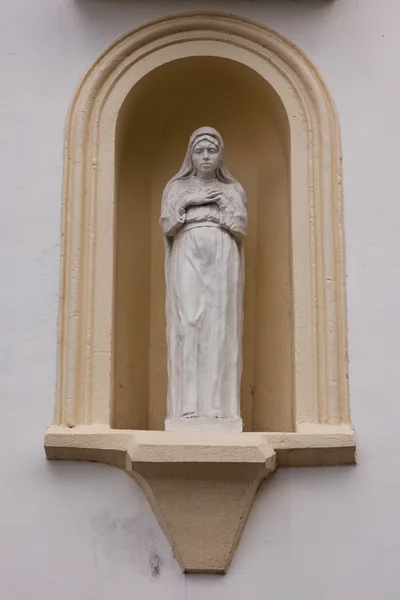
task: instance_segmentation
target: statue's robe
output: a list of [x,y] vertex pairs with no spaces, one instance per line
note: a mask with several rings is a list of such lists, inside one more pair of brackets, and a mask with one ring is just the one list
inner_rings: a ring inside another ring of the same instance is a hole
[[[242,366],[241,349],[243,312],[244,265],[242,243],[247,227],[246,196],[241,184],[216,181],[204,183],[192,177],[186,179],[176,180],[167,186],[163,196],[160,223],[166,240],[166,303],[168,358],[168,418],[187,416],[237,418],[240,414],[240,387]],[[204,195],[210,189],[219,188],[224,196],[222,204],[210,203],[198,206],[185,207],[185,193],[198,187]]]

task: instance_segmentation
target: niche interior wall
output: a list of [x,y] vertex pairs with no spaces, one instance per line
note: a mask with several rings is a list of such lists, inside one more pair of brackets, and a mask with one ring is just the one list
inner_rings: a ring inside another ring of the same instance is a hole
[[191,132],[202,124],[210,124],[220,130],[225,140],[227,160],[230,169],[247,190],[249,227],[245,245],[246,275],[243,346],[244,367],[241,394],[241,411],[246,431],[292,431],[292,376],[293,328],[291,301],[290,200],[289,195],[290,141],[288,121],[281,101],[271,86],[250,68],[232,60],[206,56],[175,60],[155,69],[135,86],[122,107],[117,125],[117,149],[115,222],[116,281],[115,286],[113,424],[115,428],[163,430],[166,415],[167,359],[165,335],[165,296],[163,236],[158,224],[162,192],[167,181],[179,168]]

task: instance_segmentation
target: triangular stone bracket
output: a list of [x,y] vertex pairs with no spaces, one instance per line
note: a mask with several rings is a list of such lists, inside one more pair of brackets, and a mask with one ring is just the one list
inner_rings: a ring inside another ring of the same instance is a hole
[[240,435],[230,434],[220,435],[216,438],[199,435],[170,434],[161,441],[156,433],[152,441],[147,434],[142,439],[138,432],[135,440],[129,447],[127,469],[142,486],[184,572],[191,573],[226,573],[239,540],[260,482],[276,468],[276,452],[262,440],[262,436],[246,439]]
[[351,428],[325,426],[304,428],[303,432],[263,433],[207,433],[117,430],[101,425],[93,424],[71,428],[53,425],[48,428],[45,439],[46,456],[50,459],[95,461],[117,466],[131,474],[143,488],[183,570],[189,573],[226,573],[238,542],[260,482],[278,467],[321,466],[355,464],[355,443],[354,432]]

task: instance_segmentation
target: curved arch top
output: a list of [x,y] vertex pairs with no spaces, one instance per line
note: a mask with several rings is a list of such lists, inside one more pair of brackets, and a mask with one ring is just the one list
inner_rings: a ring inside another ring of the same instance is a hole
[[262,24],[245,18],[219,12],[195,12],[169,16],[155,20],[123,35],[109,45],[93,64],[82,79],[71,104],[68,120],[70,125],[73,115],[82,107],[77,104],[86,98],[90,102],[110,76],[115,76],[120,68],[124,69],[126,60],[131,58],[134,53],[140,52],[141,58],[159,49],[188,40],[195,41],[218,40],[236,47],[249,49],[256,55],[264,56],[268,53],[268,59],[281,71],[297,79],[297,84],[301,83],[308,88],[306,93],[315,103],[319,110],[326,109],[325,118],[331,122],[331,126],[338,134],[338,128],[335,107],[325,83],[316,68],[302,51],[284,36]]
[[295,431],[306,432],[328,427],[332,431],[350,427],[347,375],[347,362],[340,139],[336,110],[327,88],[317,70],[299,49],[278,33],[258,23],[223,13],[188,13],[157,20],[126,34],[110,45],[91,67],[79,86],[69,111],[65,142],[63,204],[62,276],[61,280],[58,355],[58,395],[55,423],[64,426],[102,424],[110,427],[111,406],[113,295],[114,267],[113,259],[114,235],[115,160],[117,125],[125,99],[140,79],[163,63],[191,56],[218,56],[242,63],[257,72],[277,93],[284,107],[290,130],[292,284],[293,294],[293,396]]

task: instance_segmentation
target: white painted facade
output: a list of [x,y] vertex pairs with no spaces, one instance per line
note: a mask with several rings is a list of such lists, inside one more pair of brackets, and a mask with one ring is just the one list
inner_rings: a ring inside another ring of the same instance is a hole
[[[148,600],[238,600],[245,597],[281,600],[397,600],[400,581],[400,486],[397,431],[400,418],[399,392],[400,280],[399,192],[400,188],[400,86],[398,74],[400,6],[396,0],[276,1],[60,0],[3,0],[0,24],[0,170],[1,174],[0,269],[2,284],[0,299],[0,409],[2,413],[0,519],[0,597],[15,600],[30,598],[92,600],[126,597]],[[343,146],[351,407],[358,440],[359,466],[321,469],[281,470],[261,488],[227,576],[182,576],[141,489],[124,473],[102,465],[46,462],[42,446],[45,428],[52,418],[55,386],[63,134],[67,108],[80,78],[105,46],[121,34],[156,17],[178,12],[203,9],[228,11],[260,21],[284,34],[308,54],[327,82],[339,111]]]

